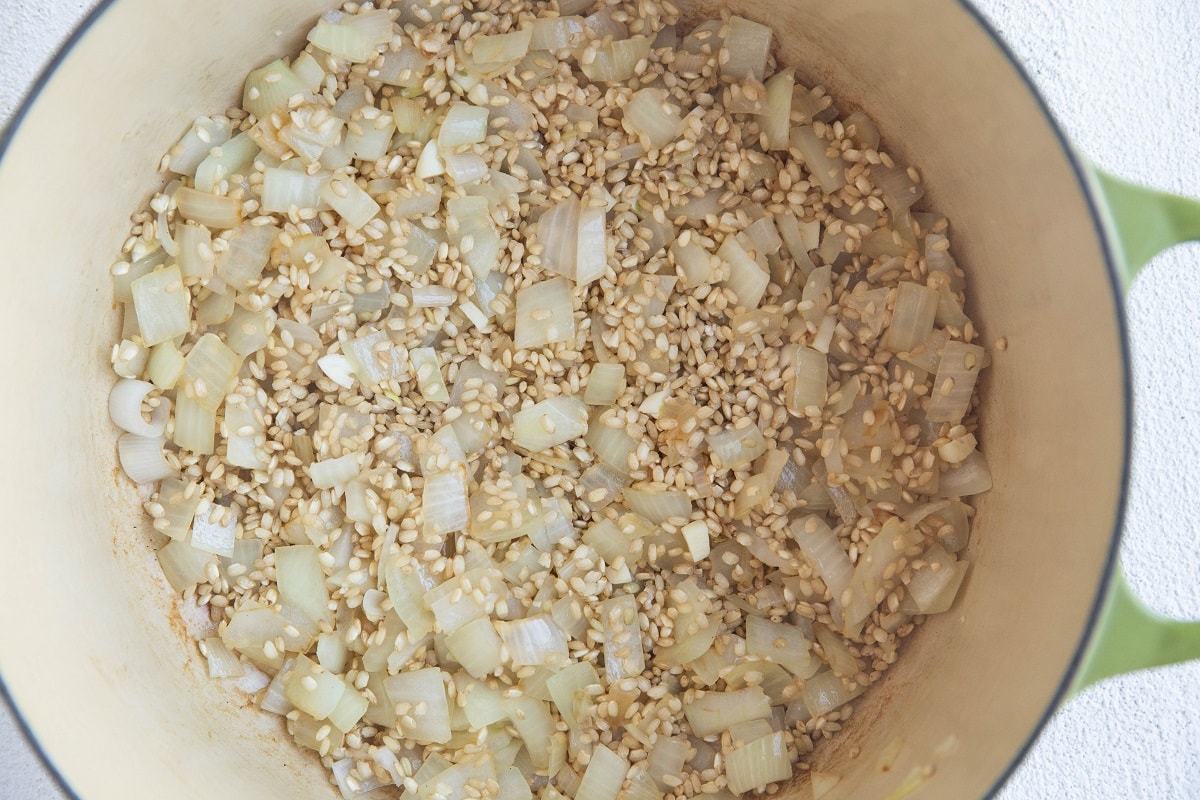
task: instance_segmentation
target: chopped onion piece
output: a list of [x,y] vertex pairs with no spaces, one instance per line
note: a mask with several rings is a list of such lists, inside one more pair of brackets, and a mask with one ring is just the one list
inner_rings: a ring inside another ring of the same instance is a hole
[[599,744],[593,749],[591,758],[580,784],[574,796],[575,800],[616,800],[629,770],[629,762],[612,752],[609,748]]
[[372,70],[370,74],[384,84],[408,88],[420,85],[423,81],[429,61],[415,45],[405,39],[398,50],[386,50],[378,63],[378,67]]
[[785,782],[792,778],[793,770],[789,752],[782,732],[776,732],[729,751],[725,757],[725,770],[730,791],[738,794],[771,784]]
[[712,255],[697,243],[694,237],[690,237],[686,243],[681,240],[674,241],[670,246],[670,253],[686,286],[691,287],[707,286],[713,282],[715,275],[715,261]]
[[600,510],[615,501],[623,487],[629,484],[630,480],[627,473],[618,471],[606,464],[596,463],[582,473],[577,484],[578,496],[587,503],[588,507],[594,511]]
[[188,219],[211,228],[234,228],[241,222],[241,204],[233,198],[216,196],[185,187],[178,188],[174,195],[179,212]]
[[684,122],[674,107],[668,103],[666,90],[655,88],[646,88],[633,93],[625,107],[621,126],[628,132],[638,137],[642,145],[649,150],[659,150],[674,142],[683,131]]
[[843,680],[831,671],[825,671],[807,680],[804,685],[802,692],[803,701],[811,717],[815,718],[833,711],[860,695],[865,690],[865,685],[861,684],[853,691],[848,690]]
[[300,654],[296,659],[287,681],[286,697],[298,709],[318,720],[325,719],[334,711],[347,689],[342,679],[326,670],[306,656]]
[[689,703],[684,703],[684,712],[694,734],[701,737],[713,736],[741,723],[758,719],[768,719],[771,715],[771,708],[767,697],[762,688],[755,686],[734,691],[718,692],[705,692]]
[[265,456],[265,427],[261,409],[256,398],[250,397],[245,402],[227,404],[225,410],[224,424],[227,440],[227,450],[226,459],[231,465],[246,469],[266,469],[269,462]]
[[944,497],[963,497],[982,493],[992,489],[992,477],[983,454],[976,450],[969,455],[958,465],[941,473],[937,495]]
[[178,394],[175,407],[173,441],[182,449],[205,455],[214,453],[216,426],[216,411],[183,394]]
[[550,757],[555,730],[555,723],[547,703],[527,694],[520,697],[508,700],[509,715],[514,727],[523,741],[530,760],[536,769],[545,770],[549,767]]
[[270,259],[272,249],[280,232],[279,228],[273,225],[254,225],[248,224],[242,226],[227,238],[227,247],[219,256],[216,263],[216,272],[225,283],[237,290],[252,288],[260,279],[263,271]]
[[198,192],[211,193],[221,188],[223,182],[230,181],[236,176],[247,176],[253,165],[254,160],[260,151],[259,145],[247,131],[234,136],[207,156],[196,168],[193,186]]
[[343,487],[358,476],[360,471],[356,454],[349,453],[340,457],[311,463],[306,469],[315,487],[319,489],[331,489],[337,487]]
[[353,364],[347,357],[339,354],[332,354],[320,358],[317,363],[322,372],[332,381],[343,388],[353,388],[355,380]]
[[537,222],[535,235],[542,248],[541,260],[544,267],[569,279],[575,280],[578,254],[578,238],[580,227],[581,204],[576,197],[571,196],[546,210]]
[[[584,29],[584,21],[582,17],[575,15],[535,19],[531,25],[531,37],[529,47],[531,51],[555,51],[574,47],[582,40]],[[565,13],[560,9],[560,13]]]
[[732,292],[739,306],[747,308],[756,308],[761,301],[770,282],[770,276],[765,255],[758,252],[741,234],[727,236],[716,254],[729,268],[729,277],[720,284]]
[[580,63],[580,68],[590,81],[603,83],[621,83],[627,81],[635,75],[638,63],[649,56],[653,41],[649,37],[639,35],[628,38],[616,37],[607,44],[600,44],[595,50],[595,57],[589,64]]
[[[629,458],[639,445],[639,440],[628,435],[623,427],[612,427],[599,421],[590,425],[585,440],[588,445],[600,460],[622,475],[626,475],[630,472]],[[624,370],[622,369],[622,387],[624,384]]]
[[770,151],[785,150],[789,147],[790,125],[793,91],[795,83],[793,70],[783,70],[766,81],[766,107],[759,119],[759,125],[766,142],[766,149]]
[[415,173],[418,178],[426,180],[445,174],[445,165],[435,142],[431,140],[425,144],[418,158]]
[[819,660],[811,652],[812,642],[802,629],[789,624],[773,622],[767,618],[756,616],[751,616],[746,619],[746,648],[748,654],[779,664],[797,677],[806,679],[817,673],[820,664]]
[[481,180],[489,174],[488,164],[479,156],[474,154],[448,154],[443,157],[445,172],[452,185],[463,187]]
[[705,437],[709,447],[713,464],[719,470],[737,469],[750,463],[767,451],[767,441],[758,428],[752,423],[739,427],[733,427],[716,434],[711,434]]
[[686,739],[681,737],[669,737],[659,734],[647,757],[645,774],[649,776],[661,792],[672,792],[674,787],[664,779],[669,778],[676,779],[681,775],[689,754],[690,748]]
[[603,276],[607,269],[607,252],[608,244],[606,224],[606,211],[602,208],[585,207],[580,210],[576,244],[577,252],[575,260],[574,274],[570,277],[579,285],[586,284]]
[[200,641],[200,649],[207,661],[209,678],[216,679],[236,678],[244,675],[245,671],[238,657],[228,649],[220,638],[212,637]]
[[835,675],[847,680],[855,679],[862,672],[863,666],[861,662],[850,650],[846,642],[836,633],[823,625],[817,623],[812,625],[814,633],[824,652],[825,658]]
[[511,665],[515,668],[530,666],[560,667],[568,662],[568,645],[566,636],[548,616],[538,615],[519,620],[498,623],[497,628],[507,650]]
[[488,109],[461,102],[451,104],[443,121],[437,137],[438,146],[444,151],[463,145],[483,142],[486,137],[488,120]]
[[938,296],[935,289],[911,282],[903,281],[899,283],[892,319],[882,341],[882,346],[894,352],[908,352],[927,340],[933,329],[938,303]]
[[892,518],[885,524],[876,537],[859,557],[846,595],[844,628],[848,634],[859,630],[869,615],[878,606],[876,597],[885,584],[884,574],[904,555],[905,550],[921,538],[901,519]]
[[443,744],[449,741],[452,735],[449,710],[442,671],[434,666],[398,674],[388,678],[385,683],[388,698],[393,704],[405,707],[407,711],[399,716],[398,724],[401,735],[422,744]]
[[260,120],[267,117],[273,112],[286,108],[292,96],[311,94],[308,85],[296,75],[283,60],[277,60],[261,68],[248,73],[244,86],[242,108]]
[[321,191],[330,176],[326,173],[309,174],[298,170],[279,168],[269,168],[263,173],[261,211],[276,213],[287,213],[292,209],[310,209],[316,211],[325,210],[331,207],[321,196]]
[[794,375],[785,385],[786,406],[794,416],[806,416],[811,414],[814,409],[819,412],[828,398],[828,359],[826,355],[806,347],[796,347],[793,364]]
[[207,157],[212,148],[219,147],[229,139],[231,134],[231,123],[228,118],[221,116],[202,116],[197,118],[177,144],[168,151],[168,167],[170,171],[180,175],[192,176],[202,160]]
[[849,586],[854,573],[854,566],[840,544],[837,536],[821,516],[811,514],[793,522],[790,528],[791,536],[799,546],[802,554],[812,566],[828,590],[835,619],[841,618],[842,598]]
[[590,663],[577,661],[557,672],[547,682],[547,687],[562,719],[572,731],[582,730],[594,701],[587,692],[588,687],[601,685],[600,677]]
[[322,17],[306,36],[309,42],[337,58],[346,60],[352,63],[363,63],[375,56],[381,46],[389,42],[393,34],[393,24],[387,11],[381,9],[343,15],[336,19]]
[[898,164],[891,167],[881,164],[871,166],[870,174],[875,184],[880,190],[883,199],[892,211],[907,210],[925,194],[922,186],[911,178],[906,167]]
[[659,524],[675,519],[687,519],[692,513],[692,504],[686,492],[657,487],[626,487],[622,495],[629,509],[654,523]]
[[[451,241],[459,248],[461,260],[469,266],[476,281],[484,279],[497,267],[501,244],[499,234],[489,212],[486,199],[481,197],[464,197],[446,201],[448,214],[457,222],[457,233],[451,233]],[[470,247],[464,246],[469,236],[471,243]]]
[[409,351],[410,359],[416,376],[419,389],[423,397],[429,402],[449,402],[449,393],[442,375],[440,361],[436,351],[432,348],[415,348]]
[[214,272],[215,260],[211,244],[211,231],[206,227],[192,223],[184,223],[177,226],[175,232],[178,247],[177,260],[181,273],[186,278],[196,278],[205,284]]
[[352,115],[343,144],[344,151],[352,158],[372,162],[384,158],[387,154],[396,129],[394,118],[389,114],[383,114],[373,107],[369,106]]
[[645,659],[640,628],[638,603],[635,596],[627,594],[614,597],[601,603],[600,616],[603,628],[603,650],[606,675],[610,683],[629,677],[638,677],[645,668]]
[[[928,419],[932,422],[959,422],[969,410],[976,382],[981,371],[986,365],[986,351],[981,347],[957,341],[949,341],[945,345],[934,382],[927,414]],[[936,308],[936,293],[933,301]]]
[[793,128],[790,137],[790,146],[800,152],[805,164],[826,194],[834,194],[846,185],[845,164],[840,156],[830,156],[826,153],[831,143],[817,136],[812,127],[805,124]]
[[[599,363],[593,365],[589,374],[583,399],[587,405],[600,406],[608,406],[614,404],[626,389],[627,383],[625,366],[615,363]],[[600,430],[598,425],[594,430]]]
[[321,198],[344,219],[348,226],[360,230],[380,213],[380,206],[353,178],[343,175],[332,175],[321,191]]
[[475,63],[481,65],[495,65],[519,60],[527,54],[530,48],[532,28],[526,27],[509,33],[475,36],[472,41],[474,46],[470,54]]
[[577,397],[559,396],[550,398],[517,413],[514,417],[514,427],[513,442],[518,446],[534,452],[543,451],[585,435],[588,430],[588,418],[587,407]]
[[481,679],[493,673],[502,667],[501,651],[502,641],[490,619],[483,617],[470,621],[446,636],[446,645],[453,657],[471,676]]
[[451,469],[426,476],[422,494],[424,529],[427,536],[441,536],[466,529],[469,518],[469,509],[467,497],[467,483],[464,469],[460,464]]
[[332,613],[329,609],[329,593],[325,586],[325,576],[319,560],[320,550],[312,545],[278,547],[274,552],[276,571],[280,600],[284,607],[292,609],[315,622],[332,621]]
[[145,437],[128,433],[118,438],[118,453],[122,468],[128,477],[136,483],[143,484],[153,483],[178,472],[166,461],[163,450],[164,441],[162,437]]
[[773,34],[770,28],[759,23],[735,15],[729,18],[725,33],[720,62],[721,76],[738,80],[751,79],[761,81],[765,76],[767,59],[770,49]]
[[529,285],[517,292],[516,330],[512,336],[512,340],[518,349],[533,349],[560,342],[571,342],[575,337],[575,308],[570,285],[564,277],[557,277]]
[[162,437],[167,423],[170,417],[171,402],[165,397],[159,398],[155,407],[151,410],[149,420],[144,416],[143,407],[147,396],[157,389],[153,384],[143,381],[125,379],[120,381],[113,387],[109,397],[109,415],[114,424],[128,433],[142,437],[153,438]]

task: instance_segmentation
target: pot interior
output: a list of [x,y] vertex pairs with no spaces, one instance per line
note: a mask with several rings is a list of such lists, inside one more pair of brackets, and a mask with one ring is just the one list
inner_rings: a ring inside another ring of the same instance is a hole
[[[114,379],[107,360],[117,328],[108,270],[128,229],[128,214],[164,182],[155,167],[194,116],[237,104],[245,71],[297,47],[327,0],[210,0],[117,0],[94,21],[29,107],[0,166],[0,224],[9,257],[3,273],[7,441],[0,492],[8,515],[0,571],[0,667],[16,704],[55,766],[84,800],[130,797],[337,797],[319,764],[292,746],[278,719],[256,711],[247,698],[208,680],[153,556],[158,542],[141,516],[139,494],[120,474],[105,400]],[[843,107],[860,107],[876,119],[890,150],[922,171],[931,205],[952,219],[956,257],[968,271],[971,301],[988,345],[1005,336],[984,388],[982,439],[996,487],[978,500],[968,581],[957,605],[913,636],[884,681],[861,700],[843,735],[818,750],[817,767],[843,777],[832,797],[883,797],[917,785],[923,798],[961,798],[986,794],[1028,741],[1065,680],[1109,565],[1125,464],[1126,387],[1117,307],[1093,216],[1062,143],[1023,78],[967,8],[942,0],[878,3],[873,0],[683,3],[695,19],[727,8],[775,26],[780,51],[806,83],[822,82]],[[802,780],[786,796],[809,797]]]

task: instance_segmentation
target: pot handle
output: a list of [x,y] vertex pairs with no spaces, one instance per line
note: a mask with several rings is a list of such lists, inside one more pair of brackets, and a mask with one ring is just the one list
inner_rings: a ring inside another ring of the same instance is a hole
[[[1200,622],[1186,622],[1166,618],[1149,609],[1135,597],[1119,564],[1113,576],[1102,613],[1072,685],[1072,694],[1110,676],[1200,658]],[[1117,267],[1126,291],[1145,265],[1157,254],[1175,244],[1200,240],[1200,202],[1138,186],[1112,176],[1097,168],[1090,167],[1093,188],[1111,239],[1115,244]]]

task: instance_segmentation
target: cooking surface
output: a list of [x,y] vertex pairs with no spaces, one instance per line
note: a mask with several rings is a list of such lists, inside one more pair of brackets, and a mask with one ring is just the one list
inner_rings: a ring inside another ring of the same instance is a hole
[[[1200,21],[1174,0],[1150,0],[1133,9],[1118,0],[976,0],[1018,54],[1079,149],[1117,174],[1177,192],[1200,194],[1200,106],[1195,102],[1194,87],[1200,75]],[[1195,399],[1200,393],[1200,318],[1192,299],[1200,295],[1200,246],[1189,246],[1159,260],[1131,294],[1129,312],[1138,405],[1133,480],[1124,553],[1131,584],[1152,606],[1169,615],[1200,618],[1200,513],[1200,406]],[[1200,665],[1189,665],[1121,679],[1093,689],[1061,710],[1000,798],[1116,798],[1200,797]],[[22,45],[0,47],[0,119],[7,119],[24,89],[44,61],[91,4],[66,0],[49,7],[26,0],[0,0],[5,16],[5,41]],[[58,800],[61,796],[22,740],[6,710],[0,708],[0,796],[9,800]]]

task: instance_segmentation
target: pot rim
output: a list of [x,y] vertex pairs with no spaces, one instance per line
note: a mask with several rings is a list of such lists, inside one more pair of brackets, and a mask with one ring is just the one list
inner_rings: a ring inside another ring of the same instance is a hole
[[[1021,746],[983,797],[994,798],[1019,767],[1057,710],[1070,695],[1073,681],[1095,632],[1116,570],[1128,503],[1134,398],[1132,389],[1131,354],[1122,280],[1112,237],[1104,224],[1098,198],[1090,181],[1090,168],[1083,162],[1023,64],[994,26],[970,0],[954,0],[988,36],[1026,87],[1053,132],[1085,198],[1096,236],[1100,244],[1109,280],[1119,336],[1124,407],[1121,479],[1105,566],[1086,621],[1067,668],[1049,703]],[[28,88],[7,124],[0,132],[0,163],[4,159],[17,131],[62,63],[94,25],[118,0],[99,0],[50,57]],[[59,788],[71,800],[84,800],[73,788],[32,732],[0,670],[0,700],[9,708],[21,734]]]

